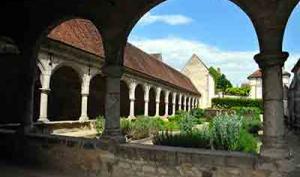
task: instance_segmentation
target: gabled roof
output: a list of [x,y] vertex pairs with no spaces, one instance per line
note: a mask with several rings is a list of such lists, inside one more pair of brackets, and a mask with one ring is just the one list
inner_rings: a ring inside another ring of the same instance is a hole
[[188,65],[194,61],[196,61],[200,63],[208,70],[209,70],[209,69],[203,61],[195,54],[193,54],[191,58],[189,60],[185,65],[184,68]]
[[[178,71],[166,64],[141,50],[129,43],[125,47],[124,62],[124,66],[127,68],[146,75],[154,80],[161,80],[167,83],[196,94],[200,94],[192,83],[190,79]],[[100,57],[100,58],[104,58],[104,53],[102,40],[100,35],[96,27],[90,21],[82,19],[74,19],[65,22],[56,27],[48,36],[49,39],[55,40],[82,50],[91,53]]]
[[[257,78],[262,78],[262,73],[261,69],[256,70],[255,72],[248,76],[248,79]],[[290,77],[291,75],[289,72],[285,71],[283,71],[283,76],[287,76]]]
[[248,76],[248,79],[255,78],[262,78],[262,74],[261,69],[256,70],[255,72]]

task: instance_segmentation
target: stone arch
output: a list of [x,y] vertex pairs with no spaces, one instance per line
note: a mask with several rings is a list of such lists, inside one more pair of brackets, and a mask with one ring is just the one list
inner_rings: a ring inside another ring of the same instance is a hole
[[160,97],[159,110],[159,114],[160,116],[164,116],[165,114],[165,100],[166,90],[161,90]]
[[122,117],[126,117],[126,119],[129,115],[130,108],[129,91],[129,87],[126,81],[121,80],[120,85],[120,116]]
[[92,78],[90,82],[89,96],[88,99],[88,116],[90,119],[94,119],[99,116],[104,116],[105,112],[105,92],[106,84],[105,77],[104,77],[100,74],[98,74],[93,77]]
[[82,81],[82,78],[84,74],[84,70],[83,72],[82,67],[81,68],[78,64],[66,61],[61,61],[60,63],[55,66],[52,70],[52,73],[54,73],[58,70],[63,67],[68,67],[73,69],[78,74],[81,81]]
[[139,84],[138,83],[135,89],[135,116],[139,116],[144,115],[144,90],[143,85]]
[[149,116],[155,116],[156,110],[156,92],[154,87],[151,87],[149,91]]
[[49,105],[48,109],[49,119],[51,121],[76,120],[78,120],[80,116],[81,112],[81,79],[79,74],[72,68],[67,66],[63,66],[58,69],[51,75],[50,84],[50,88],[51,90],[49,96]]

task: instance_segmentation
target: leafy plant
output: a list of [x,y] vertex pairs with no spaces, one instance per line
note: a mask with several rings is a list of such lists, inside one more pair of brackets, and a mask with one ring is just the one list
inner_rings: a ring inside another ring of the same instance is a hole
[[234,150],[241,151],[249,153],[257,153],[258,149],[258,142],[256,138],[252,135],[247,132],[246,130],[242,129],[239,136],[237,148]]
[[213,120],[211,124],[211,130],[212,140],[214,148],[218,149],[227,150],[233,150],[237,149],[238,145],[238,141],[240,132],[242,128],[242,122],[240,118],[235,115],[233,116],[224,115],[220,115]]
[[187,113],[186,114],[185,113],[179,123],[179,127],[181,132],[188,134],[190,134],[192,131],[194,126],[196,125],[195,118],[191,115]]
[[96,129],[98,135],[102,134],[102,133],[104,129],[104,122],[105,120],[103,116],[98,116],[96,119],[95,125]]
[[180,147],[184,147],[203,148],[208,149],[211,147],[210,144],[210,133],[208,129],[204,129],[202,130],[194,130],[188,134],[184,133],[173,133],[168,131],[164,132],[162,132],[154,136],[153,140],[153,144],[158,145],[175,146]]

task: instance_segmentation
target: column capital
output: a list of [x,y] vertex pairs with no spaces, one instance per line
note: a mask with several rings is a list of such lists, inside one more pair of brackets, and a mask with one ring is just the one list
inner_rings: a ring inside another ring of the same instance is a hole
[[255,56],[254,58],[255,60],[258,64],[261,69],[263,69],[267,67],[277,66],[280,65],[282,67],[289,56],[289,53],[287,52],[276,52],[272,53],[260,53],[256,55]]
[[123,74],[124,71],[123,66],[119,65],[112,65],[106,64],[102,67],[102,71],[105,76],[115,77],[116,78],[120,78]]

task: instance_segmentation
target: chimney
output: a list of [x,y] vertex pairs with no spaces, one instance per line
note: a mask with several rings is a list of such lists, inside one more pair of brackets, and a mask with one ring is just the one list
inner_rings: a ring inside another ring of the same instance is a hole
[[162,54],[160,53],[153,53],[155,54],[150,54],[150,55],[160,61],[163,61],[162,56]]
[[217,70],[220,74],[221,72],[221,70],[218,66]]

